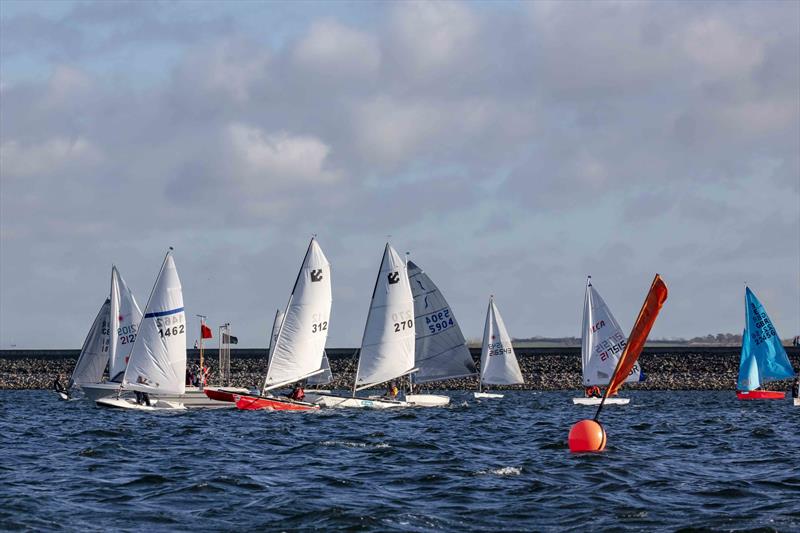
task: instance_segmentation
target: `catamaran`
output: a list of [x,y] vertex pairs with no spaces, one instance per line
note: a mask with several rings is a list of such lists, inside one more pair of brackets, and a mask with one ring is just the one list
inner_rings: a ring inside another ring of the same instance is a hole
[[319,409],[317,405],[308,402],[273,396],[270,391],[281,388],[323,372],[322,365],[332,302],[330,264],[316,240],[312,237],[283,317],[276,315],[275,322],[280,324],[269,358],[267,374],[260,395],[242,395],[237,398],[236,408],[246,410],[304,410]]
[[509,336],[502,318],[491,295],[487,312],[482,347],[479,390],[474,393],[475,398],[503,398],[504,394],[484,392],[483,385],[507,385],[524,384],[524,380]]
[[[408,269],[411,288],[414,300],[415,328],[416,335],[415,348],[415,362],[420,371],[411,375],[414,385],[478,375],[476,366],[454,314],[441,292],[426,273],[413,262],[409,260]],[[414,405],[433,406],[448,405],[450,400],[448,396],[427,394],[406,394],[406,401]]]
[[[80,386],[87,398],[93,401],[106,397],[116,396],[135,341],[142,316],[141,310],[133,294],[120,274],[116,266],[112,266],[110,293],[108,304],[101,309],[102,319],[101,334],[89,335],[84,345],[93,362],[89,363],[93,367],[92,378],[97,378],[90,382],[81,381]],[[108,381],[101,382],[103,371],[108,364]],[[76,370],[78,369],[84,356],[83,349]],[[97,369],[101,370],[98,378]]]
[[763,306],[749,287],[745,288],[745,307],[746,317],[743,335],[737,386],[737,399],[744,400],[785,399],[785,391],[768,391],[759,389],[764,383],[792,378],[795,374],[778,334]]
[[414,344],[415,340],[414,304],[409,282],[407,266],[392,246],[387,242],[374,288],[362,341],[356,376],[351,396],[338,396],[326,394],[313,395],[313,401],[324,407],[387,408],[410,406],[406,401],[375,396],[366,398],[355,396],[358,391],[398,379],[417,370],[414,366],[415,360]]
[[97,406],[143,410],[184,409],[183,403],[157,398],[164,395],[181,396],[185,391],[186,347],[186,324],[181,285],[170,248],[166,255],[147,303],[121,382],[118,386],[118,391],[132,391],[155,396],[150,405],[143,405],[131,399],[120,396],[96,400]]
[[[610,310],[592,284],[590,275],[587,280],[582,326],[582,342],[581,347],[583,382],[585,387],[607,387],[626,344],[626,337]],[[599,394],[595,397],[573,398],[573,403],[580,405],[599,405],[603,397]],[[625,382],[637,382],[641,380],[642,374],[638,360],[633,366]],[[607,398],[605,404],[625,405],[630,402],[630,398]]]

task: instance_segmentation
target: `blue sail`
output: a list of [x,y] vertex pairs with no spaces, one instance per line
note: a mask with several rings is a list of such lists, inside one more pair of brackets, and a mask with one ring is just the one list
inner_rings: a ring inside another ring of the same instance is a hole
[[737,390],[748,391],[756,389],[766,382],[790,378],[794,376],[794,372],[785,350],[776,331],[763,306],[750,289],[746,288],[745,302],[746,308],[746,326],[743,336]]

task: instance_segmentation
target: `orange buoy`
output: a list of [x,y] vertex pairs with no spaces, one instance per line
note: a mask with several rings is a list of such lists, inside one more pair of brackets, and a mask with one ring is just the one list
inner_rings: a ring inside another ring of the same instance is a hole
[[604,450],[606,443],[606,434],[602,426],[597,421],[590,419],[586,419],[578,422],[571,428],[568,439],[570,451],[574,453],[587,452],[598,452]]

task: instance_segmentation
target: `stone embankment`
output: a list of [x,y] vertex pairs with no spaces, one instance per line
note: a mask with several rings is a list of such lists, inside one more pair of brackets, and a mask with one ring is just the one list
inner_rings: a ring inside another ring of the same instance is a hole
[[[738,371],[739,347],[682,347],[678,348],[647,348],[639,360],[647,378],[644,382],[625,386],[645,390],[734,390]],[[73,369],[78,354],[76,350],[28,351],[0,351],[0,389],[35,389],[50,388],[54,377],[61,374],[63,382],[67,380]],[[576,348],[534,348],[518,350],[518,357],[526,385],[496,388],[539,390],[564,390],[581,388],[580,350]],[[233,350],[231,358],[231,385],[249,387],[260,386],[266,372],[265,350]],[[331,388],[352,388],[356,361],[353,349],[333,349],[328,351],[334,378]],[[474,377],[430,384],[431,389],[470,389],[478,386]],[[205,360],[212,370],[212,382],[218,374],[216,350],[207,350]],[[786,348],[795,369],[800,369],[800,348]],[[788,381],[770,383],[767,388],[784,391],[790,386]],[[189,350],[189,362],[197,362],[198,354],[196,350]],[[474,359],[479,360],[479,351],[473,350]]]

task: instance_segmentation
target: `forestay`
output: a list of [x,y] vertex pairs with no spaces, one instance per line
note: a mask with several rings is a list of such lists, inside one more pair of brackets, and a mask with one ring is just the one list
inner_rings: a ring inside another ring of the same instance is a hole
[[330,265],[316,240],[312,238],[284,314],[270,359],[264,390],[278,387],[307,377],[320,369],[325,345],[328,333],[328,325],[332,301],[330,271]]
[[502,318],[492,296],[488,307],[485,325],[481,361],[481,383],[501,385],[523,384],[524,380],[521,372],[508,334]]
[[135,341],[139,325],[141,321],[142,313],[133,295],[115,266],[112,269],[110,300],[110,314],[111,328],[109,358],[109,380],[119,382],[122,378],[132,349]]
[[143,392],[163,394],[185,394],[186,346],[186,325],[181,283],[170,251],[165,258],[145,309],[145,313],[140,325],[122,382],[124,388]]
[[425,272],[409,260],[408,269],[411,289],[413,293],[416,337],[415,346],[415,363],[420,370],[414,375],[414,381],[418,383],[457,378],[475,375],[477,370],[461,330],[451,309],[441,292]]
[[737,388],[741,391],[755,390],[765,383],[772,381],[790,378],[794,376],[794,372],[785,350],[778,334],[763,306],[752,291],[748,287],[745,294],[746,326],[743,337]]
[[414,345],[415,341],[414,306],[406,265],[391,245],[387,243],[383,256],[373,293],[363,336],[355,385],[356,389],[364,388],[397,378],[413,370],[415,361]]
[[[620,356],[626,344],[626,337],[614,317],[601,297],[593,286],[589,276],[587,283],[583,316],[581,355],[582,353],[583,382],[585,386],[607,386],[613,374]],[[625,382],[638,382],[641,378],[641,370],[637,361]]]
[[107,298],[101,307],[90,329],[84,342],[75,367],[72,374],[67,388],[71,388],[76,385],[92,384],[100,382],[108,362],[109,352],[109,320],[110,300]]

